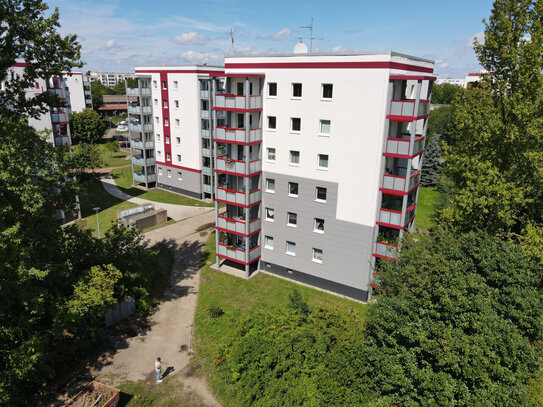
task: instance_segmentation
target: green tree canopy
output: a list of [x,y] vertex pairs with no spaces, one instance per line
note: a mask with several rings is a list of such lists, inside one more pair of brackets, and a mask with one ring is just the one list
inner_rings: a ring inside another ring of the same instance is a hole
[[463,89],[461,86],[451,84],[447,83],[440,84],[434,84],[432,90],[432,98],[431,102],[434,104],[443,104],[447,105],[452,103],[457,93]]
[[72,131],[72,136],[75,142],[82,143],[98,143],[102,138],[106,129],[105,124],[96,111],[90,109],[86,109],[79,113],[75,113],[70,116],[70,123]]

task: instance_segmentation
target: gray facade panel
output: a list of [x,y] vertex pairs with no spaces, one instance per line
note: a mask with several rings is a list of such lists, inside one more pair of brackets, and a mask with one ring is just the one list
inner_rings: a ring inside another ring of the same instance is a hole
[[[275,179],[275,193],[270,193],[263,190],[261,246],[261,261],[275,265],[278,270],[282,267],[303,274],[305,279],[323,280],[354,288],[366,292],[372,275],[372,253],[374,242],[374,227],[343,221],[336,219],[338,184],[266,172],[263,176],[263,185],[266,185],[266,178]],[[317,186],[327,188],[326,204],[315,200]],[[291,197],[288,193],[288,182],[298,182],[298,197]],[[297,227],[287,226],[287,212],[297,213]],[[323,263],[313,262],[313,248],[323,250]],[[324,234],[314,231],[315,218],[324,219]],[[286,241],[296,242],[296,255],[292,256],[286,253]],[[275,214],[273,223],[265,219],[265,211],[267,207],[274,209]],[[272,251],[265,247],[265,236],[274,237],[274,247]]]
[[[202,196],[201,183],[201,174],[196,172],[170,167],[163,164],[157,164],[157,186],[162,188],[179,192],[183,194],[199,198]],[[178,180],[178,172],[182,172],[182,179]],[[171,170],[171,177],[168,177],[168,170]],[[162,171],[162,175],[160,175],[160,168]]]

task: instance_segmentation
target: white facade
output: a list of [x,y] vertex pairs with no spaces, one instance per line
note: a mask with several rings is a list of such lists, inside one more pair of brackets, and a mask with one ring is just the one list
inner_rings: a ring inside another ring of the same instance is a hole
[[103,72],[90,72],[90,74],[85,76],[85,80],[91,82],[99,82],[103,85],[107,87],[113,88],[118,82],[123,82],[127,78],[134,78],[134,74],[128,73]]

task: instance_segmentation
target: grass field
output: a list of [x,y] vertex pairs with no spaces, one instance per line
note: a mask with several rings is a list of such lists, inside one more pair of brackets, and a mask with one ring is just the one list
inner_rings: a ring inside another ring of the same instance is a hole
[[101,158],[103,162],[102,168],[114,167],[126,165],[131,165],[131,160],[127,159],[128,153],[121,151],[111,153],[105,149],[105,144],[100,144],[100,150]]
[[197,395],[184,389],[183,384],[174,376],[165,380],[160,385],[143,383],[139,382],[135,383],[127,383],[117,386],[121,391],[118,407],[194,407],[205,406]]
[[132,186],[132,178],[131,167],[114,169],[111,174],[117,185],[122,191],[131,196],[157,202],[172,204],[203,207],[213,207],[214,203],[212,202],[208,203],[181,195],[156,188],[153,188],[148,191]]
[[439,196],[438,189],[421,187],[419,191],[415,224],[416,229],[422,232],[425,232],[435,225],[434,217],[436,213],[436,206]]
[[[200,274],[200,284],[198,302],[195,318],[195,329],[193,341],[193,347],[197,351],[198,364],[202,367],[202,371],[209,377],[209,381],[218,396],[226,394],[221,389],[222,385],[215,376],[215,366],[214,357],[225,343],[230,331],[238,320],[245,315],[255,312],[260,312],[286,308],[288,301],[288,296],[295,287],[311,307],[325,306],[329,308],[339,308],[342,312],[349,313],[353,311],[357,313],[365,313],[367,306],[363,304],[339,297],[262,273],[258,274],[250,279],[246,280],[213,270],[209,267],[215,260],[215,236],[213,232],[207,241],[204,252],[203,268]],[[224,310],[224,315],[217,319],[211,319],[208,315],[208,307],[212,305],[219,306]]]

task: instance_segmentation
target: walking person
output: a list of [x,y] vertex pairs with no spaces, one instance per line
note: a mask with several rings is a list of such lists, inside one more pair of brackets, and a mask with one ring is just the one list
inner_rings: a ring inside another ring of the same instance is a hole
[[161,377],[161,371],[163,364],[160,357],[157,357],[155,364],[155,369],[157,377],[157,383],[161,383],[162,381],[160,377]]

